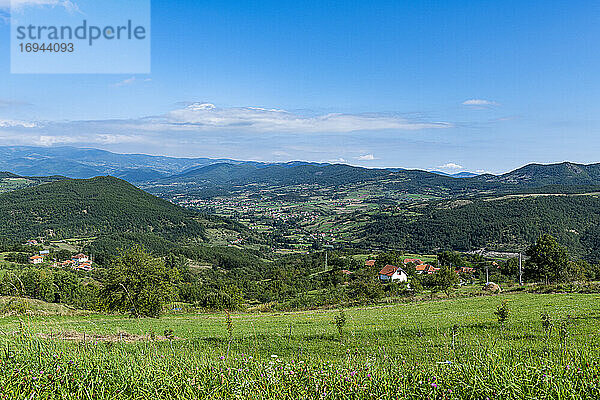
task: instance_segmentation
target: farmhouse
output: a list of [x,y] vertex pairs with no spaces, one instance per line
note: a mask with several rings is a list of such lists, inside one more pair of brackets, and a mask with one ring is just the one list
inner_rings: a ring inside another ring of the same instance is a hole
[[403,260],[404,265],[411,263],[418,265],[424,264],[423,263],[420,259],[412,258],[407,258]]
[[384,282],[388,281],[397,282],[408,282],[408,276],[406,272],[402,268],[398,267],[388,264],[379,272],[379,279]]
[[89,261],[89,257],[82,253],[81,253],[72,257],[72,260],[75,262],[80,263],[84,263]]
[[36,255],[37,256],[34,256],[30,257],[30,263],[35,264],[39,264],[43,263],[45,257]]
[[433,267],[432,265],[426,264],[420,264],[415,267],[417,274],[433,274],[440,270],[440,268]]

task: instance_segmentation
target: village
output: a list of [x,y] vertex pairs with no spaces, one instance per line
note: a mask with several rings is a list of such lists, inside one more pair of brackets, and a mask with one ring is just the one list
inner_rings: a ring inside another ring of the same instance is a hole
[[[35,265],[46,264],[55,267],[70,268],[74,270],[84,271],[88,272],[94,270],[92,258],[82,253],[74,255],[71,258],[60,261],[51,257],[50,250],[40,250],[37,255],[29,256],[29,263]],[[37,240],[29,240],[26,245],[33,246],[39,245],[38,244]]]
[[[402,267],[398,267],[393,265],[387,264],[379,271],[379,280],[382,282],[408,282],[409,275]],[[424,274],[429,275],[437,273],[441,268],[425,263],[421,260],[416,258],[406,258],[402,261],[405,268],[409,265],[413,265],[415,269],[416,274],[420,275]],[[456,274],[464,273],[471,274],[475,272],[473,267],[462,266],[455,269]],[[365,261],[365,267],[374,267],[376,262],[373,258]]]

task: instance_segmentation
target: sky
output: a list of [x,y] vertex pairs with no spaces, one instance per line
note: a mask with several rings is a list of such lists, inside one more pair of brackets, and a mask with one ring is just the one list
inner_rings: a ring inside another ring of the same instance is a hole
[[[600,162],[600,51],[600,1],[492,1],[486,0],[396,1],[152,1],[150,74],[11,74],[9,0],[0,0],[0,145],[78,146],[100,148],[116,152],[283,162],[293,160],[344,163],[369,167],[398,167],[455,172],[464,171],[501,173],[532,162]],[[81,8],[77,0],[17,0],[34,3],[36,7]]]

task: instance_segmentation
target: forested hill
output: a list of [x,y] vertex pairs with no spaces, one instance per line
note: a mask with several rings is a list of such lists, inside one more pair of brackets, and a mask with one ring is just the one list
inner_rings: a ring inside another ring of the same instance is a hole
[[203,226],[194,219],[195,213],[153,196],[120,179],[109,177],[98,177],[86,180],[64,180],[0,194],[0,236],[10,237],[21,240],[35,237],[52,235],[57,238],[80,236],[92,236],[101,234],[127,232],[153,232],[169,238],[203,236]]
[[498,176],[490,175],[481,175],[471,180],[488,183],[499,183],[505,185],[515,185],[520,188],[529,187],[529,188],[556,185],[578,186],[591,185],[600,185],[600,164],[590,164],[586,165],[567,162],[552,164],[545,165],[541,164],[530,164],[510,172]]
[[161,179],[144,187],[152,192],[189,190],[193,188],[199,188],[208,189],[218,187],[228,189],[234,187],[243,187],[247,185],[249,189],[256,185],[267,186],[318,185],[324,187],[339,187],[344,185],[371,182],[377,184],[384,184],[391,189],[411,193],[428,193],[433,190],[453,194],[467,194],[502,186],[498,183],[489,183],[481,181],[472,181],[468,179],[459,179],[419,170],[383,169],[370,169],[340,164],[295,163],[262,165],[218,163],[188,171],[182,174]]
[[574,254],[595,260],[600,259],[600,197],[596,195],[564,195],[560,196],[511,196],[492,200],[488,199],[449,201],[411,207],[412,213],[395,216],[377,216],[364,232],[365,243],[375,246],[384,246],[407,249],[414,251],[430,251],[439,249],[474,250],[484,247],[515,251],[519,247],[533,242],[544,233],[549,233],[555,236]]

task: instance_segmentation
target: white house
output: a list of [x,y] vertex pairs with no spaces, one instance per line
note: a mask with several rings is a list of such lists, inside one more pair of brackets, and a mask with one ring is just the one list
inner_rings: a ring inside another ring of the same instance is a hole
[[89,257],[84,254],[80,253],[75,256],[72,257],[72,260],[79,263],[84,263],[89,261]]
[[408,276],[406,272],[402,268],[387,264],[379,273],[379,278],[381,281],[402,282],[408,282]]
[[37,256],[34,256],[30,257],[30,262],[33,264],[39,264],[43,263],[44,259],[44,257],[35,255]]

